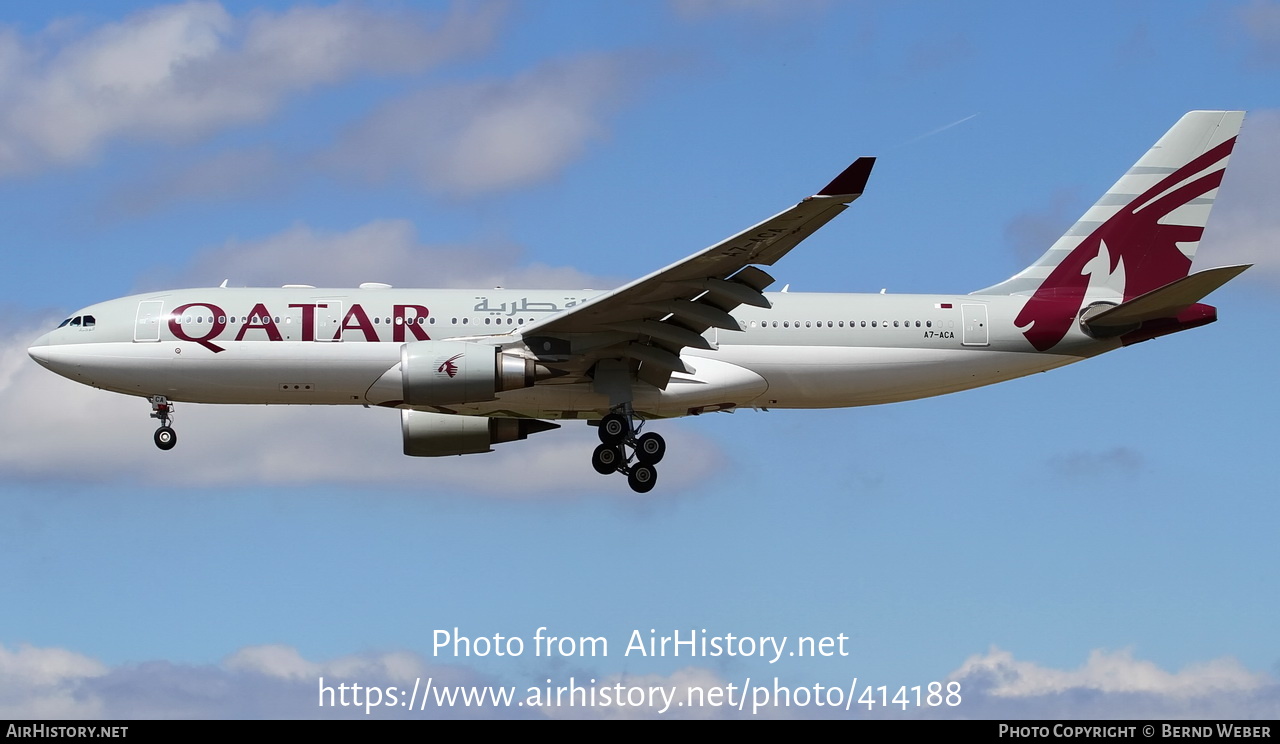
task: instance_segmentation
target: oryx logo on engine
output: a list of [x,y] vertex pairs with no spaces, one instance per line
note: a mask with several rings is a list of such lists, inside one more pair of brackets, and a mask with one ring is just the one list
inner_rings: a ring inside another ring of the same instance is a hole
[[455,377],[458,373],[458,367],[454,362],[464,356],[464,353],[459,353],[447,359],[437,367],[437,374],[444,374],[451,378]]

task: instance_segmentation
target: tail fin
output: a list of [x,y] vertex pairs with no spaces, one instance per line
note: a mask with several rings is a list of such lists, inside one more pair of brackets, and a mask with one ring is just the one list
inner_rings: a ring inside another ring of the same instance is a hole
[[[995,295],[1026,295],[1032,298],[1015,322],[1038,349],[1049,348],[1062,339],[1083,303],[1097,299],[1121,303],[1165,286],[1187,276],[1243,119],[1244,111],[1194,111],[1186,114],[1037,261],[1008,280],[972,294]],[[1076,304],[1070,315],[1044,312],[1044,304]]]

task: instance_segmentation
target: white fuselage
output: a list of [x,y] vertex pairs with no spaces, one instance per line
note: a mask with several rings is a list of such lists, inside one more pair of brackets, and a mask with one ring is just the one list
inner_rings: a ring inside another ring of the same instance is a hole
[[[66,324],[36,340],[29,353],[43,366],[86,385],[137,396],[163,396],[174,401],[235,404],[360,404],[403,405],[394,381],[405,342],[462,339],[526,351],[523,327],[600,294],[591,290],[259,289],[210,288],[137,295],[92,305],[76,313],[77,325]],[[1026,297],[1006,296],[769,293],[770,309],[742,306],[732,313],[741,330],[710,329],[704,335],[713,349],[685,349],[681,356],[690,373],[675,373],[665,390],[641,383],[635,389],[634,410],[649,417],[680,416],[735,407],[818,408],[859,406],[922,398],[990,384],[1068,364],[1119,347],[1118,340],[1094,340],[1075,327],[1051,352],[1037,352],[1013,323]],[[609,409],[609,399],[580,378],[542,380],[532,387],[500,393],[494,401],[449,407],[455,413],[546,418],[598,418]]]

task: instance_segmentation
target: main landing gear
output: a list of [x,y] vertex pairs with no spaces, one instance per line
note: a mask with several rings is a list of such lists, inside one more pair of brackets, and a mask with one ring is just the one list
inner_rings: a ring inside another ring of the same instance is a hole
[[177,439],[175,431],[170,425],[174,408],[165,396],[151,396],[149,400],[152,406],[151,418],[158,419],[160,426],[155,432],[153,438],[157,447],[162,450],[171,450],[176,444]]
[[655,466],[663,458],[666,448],[665,440],[657,433],[639,434],[644,422],[632,413],[629,406],[623,406],[606,416],[599,424],[598,433],[601,443],[592,454],[592,465],[597,472],[604,475],[619,472],[626,474],[630,488],[637,493],[646,493],[654,487],[657,475]]

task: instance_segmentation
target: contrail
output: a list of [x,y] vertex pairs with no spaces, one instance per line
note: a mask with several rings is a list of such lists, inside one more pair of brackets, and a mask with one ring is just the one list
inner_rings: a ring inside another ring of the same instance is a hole
[[903,146],[914,143],[937,134],[966,122],[980,115],[976,113],[940,127],[918,136],[903,143]]

